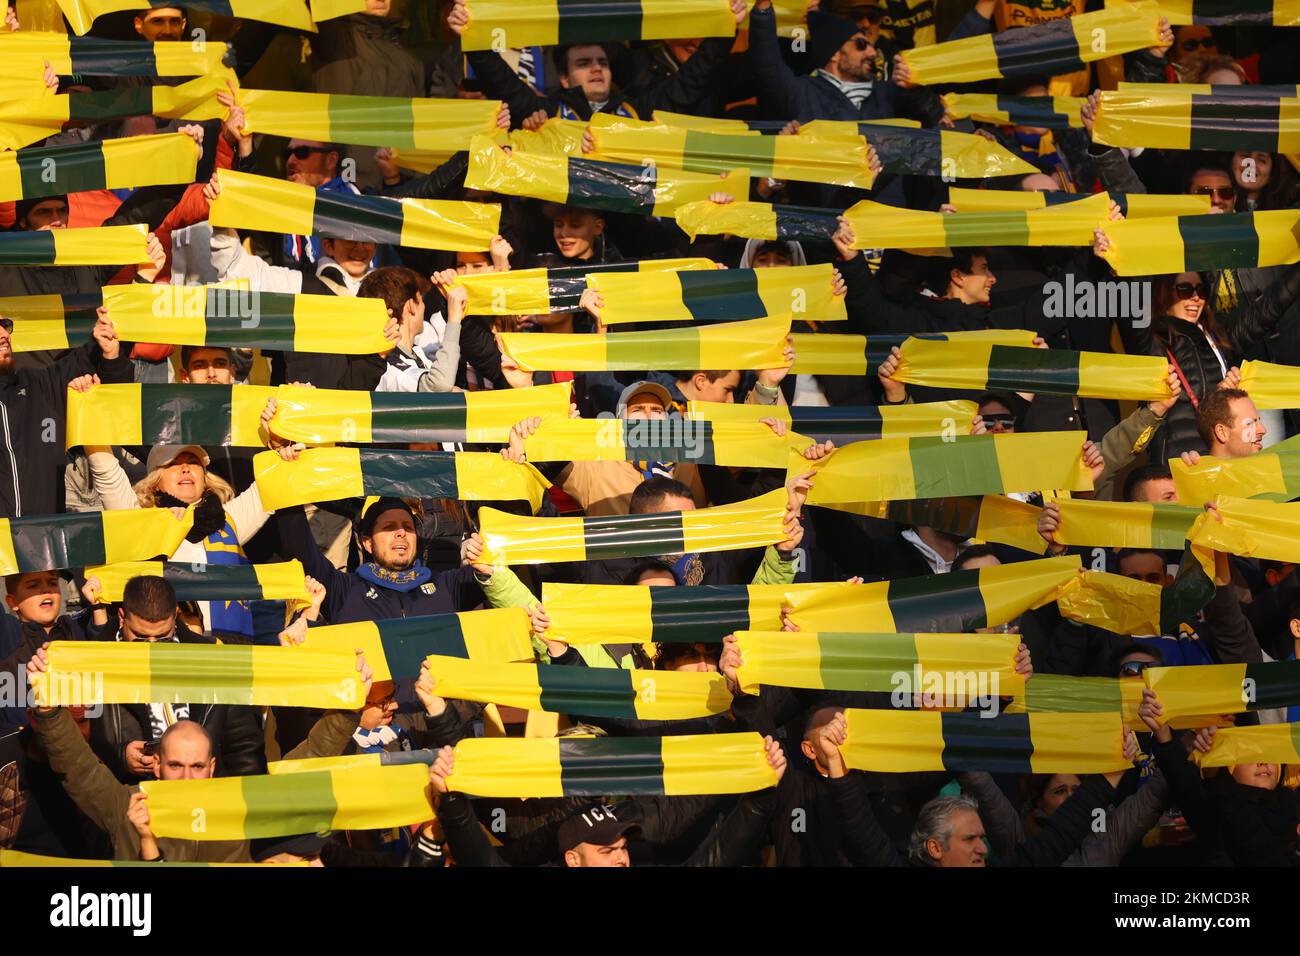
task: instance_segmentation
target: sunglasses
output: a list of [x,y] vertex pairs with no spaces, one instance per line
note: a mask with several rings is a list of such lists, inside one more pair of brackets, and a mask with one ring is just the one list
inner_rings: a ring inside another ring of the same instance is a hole
[[139,635],[124,636],[127,643],[146,643],[169,642],[174,640],[177,635],[177,630],[174,626],[167,634],[151,636]]
[[1124,678],[1134,678],[1141,677],[1144,671],[1154,665],[1150,661],[1127,661],[1120,666],[1119,673],[1119,677]]
[[291,156],[299,160],[304,160],[314,153],[322,153],[331,151],[324,147],[315,147],[303,145],[293,147],[286,147],[283,154],[286,160]]
[[1181,49],[1185,52],[1191,53],[1200,48],[1208,50],[1217,48],[1217,44],[1214,38],[1210,37],[1187,40],[1180,44]]
[[858,52],[864,52],[872,46],[871,42],[865,38],[861,37],[854,37],[851,41]]
[[1218,187],[1202,186],[1195,189],[1195,194],[1200,195],[1206,195],[1218,199],[1223,200],[1235,198],[1236,191],[1234,187]]
[[982,417],[984,422],[989,429],[1001,428],[1003,430],[1014,430],[1016,420],[1014,415],[986,415]]
[[1208,300],[1209,290],[1208,284],[1204,282],[1195,283],[1185,282],[1179,282],[1174,287],[1175,292],[1179,300],[1185,300],[1190,299],[1194,296],[1198,297],[1203,300]]

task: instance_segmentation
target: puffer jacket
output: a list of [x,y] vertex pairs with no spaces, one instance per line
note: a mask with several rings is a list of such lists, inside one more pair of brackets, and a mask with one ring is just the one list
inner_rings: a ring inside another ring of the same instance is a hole
[[[1224,361],[1222,367],[1211,346],[1210,333],[1201,323],[1195,324],[1174,320],[1158,324],[1155,320],[1145,328],[1136,328],[1130,323],[1120,323],[1118,327],[1127,353],[1173,357],[1185,378],[1184,393],[1166,415],[1166,425],[1153,439],[1149,453],[1152,461],[1162,461],[1188,450],[1207,451],[1196,430],[1197,405],[1223,380],[1225,371],[1239,363],[1242,355],[1271,331],[1285,312],[1300,296],[1300,264],[1287,268],[1278,280],[1242,309],[1233,323],[1214,340]],[[1196,398],[1195,404],[1187,394],[1189,390]]]

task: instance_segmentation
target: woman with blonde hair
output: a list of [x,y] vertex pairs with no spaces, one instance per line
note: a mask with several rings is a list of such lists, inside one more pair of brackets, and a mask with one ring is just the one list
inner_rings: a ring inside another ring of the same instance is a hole
[[[263,507],[256,483],[237,496],[230,484],[207,469],[211,459],[199,445],[156,445],[148,452],[146,477],[132,486],[116,457],[106,448],[87,449],[92,475],[105,510],[159,507],[170,508],[179,518],[193,506],[193,528],[168,560],[193,564],[236,565],[250,564],[241,547],[259,531],[270,516]],[[253,634],[252,614],[247,601],[198,601],[206,632],[251,638]]]

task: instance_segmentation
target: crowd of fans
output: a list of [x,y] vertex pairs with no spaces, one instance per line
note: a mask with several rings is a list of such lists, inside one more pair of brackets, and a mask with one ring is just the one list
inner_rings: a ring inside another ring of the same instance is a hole
[[[1249,458],[1300,429],[1294,412],[1259,411],[1239,380],[1243,359],[1299,364],[1300,265],[1152,276],[1151,320],[1054,316],[1043,306],[1049,282],[1108,280],[1102,235],[1093,248],[955,248],[940,256],[864,249],[847,218],[828,244],[685,235],[674,222],[466,190],[464,150],[426,175],[409,172],[394,151],[250,134],[234,88],[219,94],[227,119],[189,124],[143,116],[66,128],[44,146],[185,129],[222,170],[269,171],[322,192],[501,203],[501,233],[483,253],[442,253],[327,237],[252,233],[206,226],[219,182],[17,201],[6,216],[12,231],[145,222],[153,261],[148,267],[0,266],[0,295],[92,293],[109,284],[248,279],[257,290],[382,298],[391,317],[386,355],[341,356],[120,342],[110,309],[101,309],[89,344],[57,353],[12,352],[13,320],[0,318],[0,514],[7,518],[137,508],[193,509],[194,529],[168,559],[204,565],[302,561],[313,606],[287,621],[283,601],[181,601],[163,577],[134,577],[117,603],[101,602],[102,582],[73,568],[8,575],[0,641],[0,675],[23,686],[47,667],[50,641],[293,644],[311,627],[497,607],[528,607],[539,661],[547,665],[721,672],[735,700],[726,715],[692,722],[562,718],[560,735],[609,736],[759,731],[778,785],[749,795],[490,800],[447,791],[457,740],[486,733],[483,705],[443,698],[427,665],[417,681],[372,681],[370,663],[356,663],[370,694],[360,712],[169,703],[105,706],[99,715],[10,701],[0,717],[0,847],[68,859],[319,861],[328,866],[924,865],[929,866],[1292,865],[1300,815],[1284,766],[1253,763],[1202,776],[1188,754],[1210,748],[1214,729],[1170,731],[1155,692],[1143,691],[1143,732],[1124,741],[1133,768],[1110,774],[868,773],[845,768],[846,708],[881,706],[880,695],[764,687],[759,696],[741,692],[735,643],[572,646],[548,637],[542,582],[686,586],[911,579],[1076,552],[1087,565],[1166,587],[1181,555],[1152,549],[1071,549],[1056,542],[1059,507],[1044,503],[1039,553],[974,542],[944,530],[803,505],[810,479],[776,470],[655,461],[541,463],[553,485],[540,514],[597,516],[692,511],[787,487],[786,540],[766,549],[504,568],[484,563],[475,502],[441,499],[328,502],[267,512],[253,478],[253,449],[233,447],[62,447],[66,394],[112,383],[181,381],[194,388],[252,382],[385,392],[469,392],[572,382],[574,415],[665,419],[695,400],[778,406],[891,406],[966,397],[979,403],[974,434],[1075,430],[1101,499],[1177,502],[1168,459]],[[730,2],[742,36],[459,53],[458,37],[469,21],[464,1],[429,3],[446,29],[436,59],[403,44],[406,23],[385,0],[367,0],[366,11],[324,22],[308,42],[314,92],[501,99],[500,128],[536,130],[550,117],[586,121],[598,112],[647,119],[656,111],[790,123],[905,118],[987,136],[1033,164],[1038,172],[969,184],[993,190],[1205,194],[1219,213],[1295,208],[1298,196],[1294,156],[1113,148],[1091,141],[1095,99],[1083,109],[1084,128],[1053,131],[952,120],[935,87],[915,85],[899,54],[922,34],[892,23],[903,3],[809,3],[806,45],[778,38],[771,0]],[[664,369],[652,372],[527,372],[500,349],[500,333],[583,336],[601,330],[602,297],[589,291],[577,312],[499,317],[467,315],[466,274],[690,256],[711,258],[721,268],[773,269],[832,262],[849,320],[836,328],[796,323],[798,330],[886,334],[1027,328],[1043,347],[1168,357],[1173,398],[1142,405],[1018,392],[965,393],[896,382],[897,350],[868,376],[814,376],[780,369]],[[409,828],[227,843],[155,838],[141,781],[264,774],[269,760],[432,748],[430,822]],[[1294,660],[1300,641],[1300,592],[1293,564],[1232,558],[1233,580],[1176,633],[1132,637],[1063,619],[1053,603],[1018,618],[1023,672],[1138,679],[1149,666]],[[1295,83],[1300,75],[1286,30],[1165,26],[1164,43],[1112,63],[1129,80],[1163,83]],[[871,190],[755,178],[751,196],[712,197],[846,210],[863,197],[919,210],[954,210],[942,178],[882,173]],[[190,35],[185,8],[158,6],[134,13],[133,30],[146,41],[182,42]],[[232,36],[241,78],[287,30],[245,20]],[[1056,77],[1020,77],[975,88],[1032,97],[1067,92]],[[60,92],[172,81],[54,75],[45,81]],[[995,32],[997,2],[978,0],[950,38]],[[497,451],[519,463],[538,419],[526,418]],[[291,461],[302,448],[274,434],[274,399],[263,413],[269,446]],[[1267,710],[1236,721],[1295,719]],[[808,449],[811,461],[836,453],[831,443]]]

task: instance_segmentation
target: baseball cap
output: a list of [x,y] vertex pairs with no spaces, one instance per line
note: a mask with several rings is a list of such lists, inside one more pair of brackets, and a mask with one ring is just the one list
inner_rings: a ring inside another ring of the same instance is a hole
[[169,465],[180,455],[185,452],[190,452],[197,458],[205,468],[210,464],[210,457],[203,448],[197,445],[183,445],[162,444],[153,446],[148,455],[145,469],[149,472]]
[[557,831],[557,841],[560,852],[566,852],[583,843],[604,846],[611,845],[627,833],[640,830],[640,824],[620,821],[617,817],[615,809],[607,805],[594,804],[574,814],[561,823]]
[[620,415],[624,414],[628,402],[637,395],[643,393],[652,394],[659,398],[666,411],[671,411],[673,407],[673,401],[667,388],[660,384],[646,380],[641,380],[630,385],[622,391],[618,399],[617,408]]

